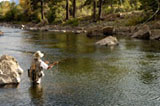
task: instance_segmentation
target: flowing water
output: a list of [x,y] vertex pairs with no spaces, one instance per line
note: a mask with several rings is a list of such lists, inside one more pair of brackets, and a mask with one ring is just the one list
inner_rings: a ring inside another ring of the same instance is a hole
[[[7,54],[14,56],[18,61],[21,66],[24,70],[24,72],[21,77],[21,83],[16,87],[7,87],[0,88],[0,106],[69,106],[160,106],[160,44],[158,41],[147,41],[131,39],[123,37],[119,37],[120,45],[116,47],[100,47],[93,44],[98,40],[88,38],[84,35],[76,35],[68,33],[66,34],[62,33],[44,32],[29,32],[11,28],[0,27],[0,29],[4,32],[4,36],[0,36],[0,55]],[[45,54],[44,60],[55,61],[60,61],[60,64],[56,66],[50,70],[44,71],[45,75],[42,80],[42,84],[38,86],[31,85],[29,80],[27,76],[27,70],[30,66],[32,55],[37,50],[42,50]]]

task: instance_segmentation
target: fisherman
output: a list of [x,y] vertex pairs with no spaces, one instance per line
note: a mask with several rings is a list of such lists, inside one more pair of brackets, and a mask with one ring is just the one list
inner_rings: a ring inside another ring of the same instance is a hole
[[44,75],[43,69],[44,70],[49,70],[50,69],[57,64],[59,63],[57,62],[52,63],[54,64],[47,65],[50,63],[47,61],[45,62],[40,59],[45,56],[44,55],[41,51],[40,51],[38,51],[34,53],[32,63],[30,69],[28,71],[28,77],[30,77],[31,82],[38,84],[41,83],[41,79]]

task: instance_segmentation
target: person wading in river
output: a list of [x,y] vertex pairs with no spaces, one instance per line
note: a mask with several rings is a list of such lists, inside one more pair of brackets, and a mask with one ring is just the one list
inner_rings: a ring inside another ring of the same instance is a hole
[[30,69],[28,71],[28,76],[30,79],[32,83],[36,83],[37,84],[41,83],[41,79],[44,75],[43,70],[47,70],[51,69],[54,65],[58,64],[58,62],[54,62],[53,64],[47,65],[49,64],[48,60],[47,62],[42,61],[41,58],[45,55],[39,51],[38,51],[34,53],[32,63]]

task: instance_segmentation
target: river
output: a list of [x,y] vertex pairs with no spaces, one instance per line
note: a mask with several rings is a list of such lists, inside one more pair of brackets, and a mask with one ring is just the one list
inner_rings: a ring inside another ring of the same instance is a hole
[[[24,70],[24,72],[21,77],[21,83],[16,87],[10,87],[0,88],[0,106],[159,106],[160,104],[160,58],[160,45],[159,41],[148,41],[142,40],[132,39],[125,37],[118,37],[120,45],[116,47],[104,47],[93,45],[98,40],[88,38],[84,35],[77,35],[69,33],[38,32],[34,32],[24,31],[19,29],[0,27],[0,29],[4,32],[4,36],[0,36],[0,55],[7,54],[15,57],[18,61],[21,66]],[[33,53],[38,50],[39,50],[45,53],[44,60],[55,61],[60,61],[60,64],[56,66],[50,70],[44,71],[45,75],[42,80],[42,84],[38,86],[32,86],[27,76],[27,70],[30,66],[31,60]]]

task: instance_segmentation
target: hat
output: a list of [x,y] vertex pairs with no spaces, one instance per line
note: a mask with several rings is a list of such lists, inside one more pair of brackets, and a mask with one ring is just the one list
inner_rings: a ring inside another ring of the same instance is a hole
[[40,51],[36,51],[33,56],[39,58],[41,58],[45,55]]

